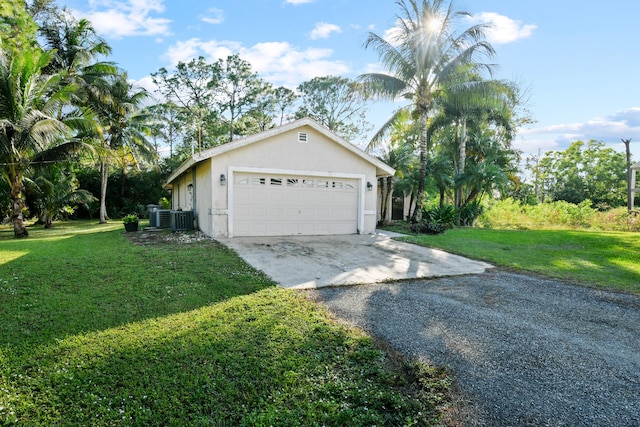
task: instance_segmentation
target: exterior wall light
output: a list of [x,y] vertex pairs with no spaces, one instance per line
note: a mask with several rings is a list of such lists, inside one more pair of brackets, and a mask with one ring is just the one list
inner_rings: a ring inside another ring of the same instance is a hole
[[226,183],[226,178],[225,174],[221,174],[220,177],[220,185],[225,185]]
[[367,186],[367,190],[370,191],[374,190],[373,189],[373,186],[371,182],[368,181],[366,185]]

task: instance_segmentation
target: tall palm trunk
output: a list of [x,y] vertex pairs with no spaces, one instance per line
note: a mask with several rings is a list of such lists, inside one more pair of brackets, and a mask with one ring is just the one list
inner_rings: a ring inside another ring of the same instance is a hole
[[100,208],[99,213],[99,223],[102,224],[106,223],[108,219],[106,207],[107,186],[108,182],[108,165],[106,160],[102,159],[100,164],[101,186]]
[[10,199],[12,210],[11,216],[14,228],[14,235],[16,238],[27,237],[28,233],[25,226],[22,210],[24,206],[24,201],[22,197],[22,192],[24,188],[23,183],[22,174],[16,171],[11,178],[11,186]]
[[416,200],[416,206],[412,216],[412,222],[417,222],[422,220],[422,208],[424,200],[424,191],[426,175],[427,137],[427,113],[426,109],[422,108],[420,110],[420,139],[419,144],[420,152],[419,157],[420,165],[418,186]]
[[413,214],[414,197],[414,193],[412,191],[410,195],[409,205],[409,209],[408,214],[406,219],[408,220],[408,219],[412,218]]
[[388,214],[389,202],[392,197],[393,189],[393,175],[388,177],[379,179],[381,192],[381,217],[379,223],[382,224],[388,224]]
[[44,221],[43,219],[45,229],[49,229],[52,228],[52,215],[50,215],[47,211],[44,215]]
[[[460,122],[459,149],[456,176],[461,178],[465,171],[466,163],[466,118],[463,117]],[[463,186],[460,184],[455,191],[454,203],[457,208],[461,207],[463,203]]]

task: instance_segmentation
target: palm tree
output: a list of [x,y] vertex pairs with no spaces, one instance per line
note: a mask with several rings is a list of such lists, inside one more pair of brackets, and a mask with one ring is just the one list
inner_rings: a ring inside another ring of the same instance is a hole
[[99,78],[106,74],[114,74],[116,70],[114,63],[97,61],[100,56],[108,56],[111,52],[111,48],[104,39],[98,36],[90,22],[84,18],[78,21],[71,19],[67,15],[63,15],[55,22],[47,22],[39,30],[44,38],[44,48],[55,51],[52,61],[48,67],[47,71],[64,73],[66,78],[76,82],[80,79],[90,83],[93,78]]
[[23,195],[25,174],[33,164],[41,164],[58,161],[65,158],[69,153],[78,149],[83,145],[79,139],[72,139],[72,126],[86,124],[80,116],[69,116],[63,121],[55,117],[62,106],[67,105],[73,87],[60,85],[60,75],[45,75],[41,72],[52,60],[53,52],[24,49],[9,56],[0,51],[0,161],[5,179],[10,185],[11,214],[15,237],[28,236],[22,211],[25,205]]
[[[461,177],[465,172],[467,152],[468,125],[477,131],[482,126],[491,124],[502,129],[506,141],[512,141],[514,128],[512,121],[514,103],[517,102],[516,95],[511,84],[505,82],[493,80],[484,80],[480,76],[468,73],[462,70],[459,75],[451,84],[447,85],[437,100],[440,112],[431,123],[431,129],[435,129],[450,126],[455,127],[454,173],[455,180]],[[463,204],[463,187],[456,187],[454,194],[454,203],[457,208],[461,208]]]
[[54,220],[56,216],[62,213],[72,213],[77,205],[87,205],[92,202],[97,200],[90,192],[79,188],[78,180],[72,172],[67,172],[63,168],[57,165],[48,165],[43,168],[39,168],[39,172],[33,181],[32,181],[38,194],[38,205],[40,212],[40,219],[44,224],[44,228],[51,228]]
[[379,178],[379,186],[382,192],[381,209],[381,224],[386,223],[387,219],[389,202],[393,194],[395,182],[396,179],[401,180],[405,178],[405,173],[411,160],[414,156],[414,148],[408,144],[403,144],[397,140],[392,142],[389,146],[379,157],[384,162],[396,170],[394,175],[383,178]]
[[[396,182],[400,182],[406,179],[405,172],[409,170],[410,164],[415,157],[415,143],[417,131],[415,124],[407,112],[401,112],[396,118],[392,125],[387,128],[389,141],[381,150],[379,140],[369,143],[366,150],[370,152],[375,150],[380,151],[378,158],[395,169],[396,171],[395,175],[384,178],[379,178],[379,187],[381,190],[381,209],[380,213],[381,223],[384,223],[387,219],[389,202],[392,196]],[[407,194],[412,193],[409,190]]]
[[152,161],[156,161],[156,154],[153,144],[146,138],[153,133],[152,124],[156,118],[152,114],[143,110],[144,103],[151,98],[149,94],[145,89],[135,87],[127,81],[126,72],[108,79],[103,80],[101,84],[92,86],[89,102],[95,112],[102,130],[100,144],[101,148],[100,157],[101,184],[100,207],[100,223],[106,223],[108,217],[106,207],[106,200],[110,158],[115,154],[119,153],[120,159],[133,159],[133,162],[123,162],[122,166],[125,173],[128,164],[137,163],[137,157]]
[[452,166],[452,162],[450,158],[440,154],[435,155],[431,154],[427,156],[427,171],[439,193],[439,207],[443,208],[447,191],[447,190],[453,186],[454,180],[451,175]]
[[[459,18],[470,15],[466,12],[454,10],[451,2],[446,0],[397,0],[402,12],[398,17],[398,22],[390,40],[370,32],[365,44],[366,48],[372,47],[377,51],[389,74],[379,73],[365,74],[359,77],[367,86],[371,94],[392,99],[406,98],[410,104],[403,108],[411,109],[417,115],[420,126],[419,146],[420,158],[420,175],[418,185],[418,207],[423,203],[426,171],[427,149],[427,120],[433,109],[435,96],[441,92],[444,86],[454,78],[461,67],[466,67],[472,71],[491,70],[491,65],[478,62],[481,57],[492,57],[495,53],[493,48],[485,39],[486,24],[476,25],[457,31],[456,26]],[[421,219],[421,208],[414,210],[413,220]],[[393,116],[382,128],[389,126],[395,120]]]
[[481,198],[485,194],[495,190],[504,191],[509,184],[519,188],[520,182],[517,174],[517,165],[519,161],[519,156],[518,152],[505,145],[495,133],[485,130],[473,134],[470,139],[469,156],[469,166],[463,175],[456,177],[458,188],[466,186],[466,190],[463,194],[462,206],[472,203]]

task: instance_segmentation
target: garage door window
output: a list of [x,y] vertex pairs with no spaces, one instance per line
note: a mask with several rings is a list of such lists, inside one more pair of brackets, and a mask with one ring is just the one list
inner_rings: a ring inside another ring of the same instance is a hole
[[266,178],[260,177],[254,177],[253,180],[253,185],[266,185]]
[[282,185],[282,179],[280,178],[271,178],[270,181],[271,185],[275,185],[280,186]]
[[314,187],[314,181],[312,180],[307,179],[303,179],[302,187],[308,187],[306,188]]
[[288,178],[286,182],[286,185],[289,186],[298,186],[299,180],[296,178]]

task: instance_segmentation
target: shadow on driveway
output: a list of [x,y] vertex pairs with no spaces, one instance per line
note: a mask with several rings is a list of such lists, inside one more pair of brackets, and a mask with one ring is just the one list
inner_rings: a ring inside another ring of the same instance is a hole
[[265,237],[239,237],[219,240],[234,250],[246,261],[255,268],[264,272],[283,287],[294,289],[305,289],[332,286],[376,283],[418,278],[426,278],[481,273],[492,266],[487,263],[471,260],[439,250],[396,241],[387,233],[377,233],[373,235],[309,236]]
[[453,424],[474,426],[640,426],[640,298],[570,285],[556,281],[493,270],[486,274],[360,286],[327,288],[307,291],[313,299],[324,304],[339,317],[386,341],[403,353],[450,369],[460,390],[469,404],[462,413],[472,414]]

